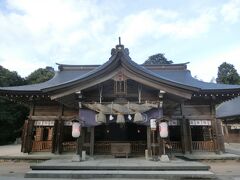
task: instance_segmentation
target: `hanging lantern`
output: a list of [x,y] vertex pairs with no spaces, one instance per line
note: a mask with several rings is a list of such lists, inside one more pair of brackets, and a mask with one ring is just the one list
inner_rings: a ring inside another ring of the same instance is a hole
[[161,122],[160,124],[159,122],[159,127],[160,137],[164,138],[168,137],[168,126],[167,122]]
[[103,112],[98,112],[100,113],[96,114],[95,118],[96,122],[101,124],[102,123],[106,123],[106,118],[105,114],[101,113]]
[[134,122],[136,123],[143,122],[144,121],[143,117],[141,113],[137,112],[134,117]]
[[109,119],[110,121],[114,120],[114,118],[112,114],[110,114]]
[[132,118],[132,117],[129,113],[128,116],[128,120],[130,120],[131,122]]
[[125,123],[125,119],[123,115],[122,114],[118,114],[117,117],[116,123],[122,124]]
[[150,119],[150,127],[152,131],[155,131],[157,127],[156,124],[156,119]]
[[77,138],[81,135],[80,134],[81,126],[79,122],[75,121],[72,123],[72,137]]

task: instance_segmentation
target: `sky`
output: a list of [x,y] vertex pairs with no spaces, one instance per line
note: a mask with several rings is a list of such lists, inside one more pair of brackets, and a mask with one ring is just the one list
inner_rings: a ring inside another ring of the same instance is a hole
[[217,70],[221,63],[226,62],[233,64],[240,74],[240,0],[170,0],[172,1],[161,0],[88,0],[0,0],[0,65],[12,71],[16,71],[23,77],[27,76],[36,69],[51,66],[57,70],[56,63],[69,64],[103,64],[109,59],[111,50],[118,42],[118,37],[121,37],[122,44],[129,49],[132,60],[140,64],[142,63],[150,56],[157,53],[164,53],[166,58],[176,63],[182,63],[189,62],[188,68],[194,76],[201,80],[208,82],[217,77]]

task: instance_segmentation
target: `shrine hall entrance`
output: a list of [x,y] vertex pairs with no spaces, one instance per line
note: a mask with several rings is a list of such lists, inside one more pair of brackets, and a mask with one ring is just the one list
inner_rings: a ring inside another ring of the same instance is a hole
[[95,142],[94,153],[97,154],[111,154],[111,147],[113,144],[117,144],[120,146],[124,146],[128,145],[130,149],[130,154],[134,155],[144,155],[145,151],[146,148],[147,150],[147,126],[143,125],[139,125],[134,123],[126,123],[122,124],[112,123],[108,123],[110,124],[106,124],[100,125],[95,127]]

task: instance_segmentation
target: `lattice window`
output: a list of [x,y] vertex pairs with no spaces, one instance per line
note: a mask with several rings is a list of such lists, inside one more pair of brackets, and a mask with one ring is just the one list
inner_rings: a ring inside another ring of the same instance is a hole
[[117,95],[126,95],[127,93],[127,80],[123,73],[120,71],[114,78],[114,94]]

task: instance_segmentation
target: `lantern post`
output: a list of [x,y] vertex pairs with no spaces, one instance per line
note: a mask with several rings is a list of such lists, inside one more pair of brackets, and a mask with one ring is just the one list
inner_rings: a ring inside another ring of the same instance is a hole
[[72,123],[72,136],[73,138],[77,138],[76,152],[77,153],[73,156],[72,161],[77,162],[81,161],[81,159],[79,149],[80,138],[81,132],[81,123],[77,120],[73,120]]
[[166,138],[168,137],[168,124],[165,120],[161,120],[159,123],[159,130],[160,136],[163,140],[163,153],[160,158],[160,161],[167,162],[169,161],[169,157],[168,156],[165,152],[166,152],[165,149],[165,142],[166,144],[165,139]]
[[150,126],[152,134],[152,146],[151,144],[152,150],[152,159],[153,161],[157,161],[159,160],[157,155],[156,152],[156,145],[157,145],[155,141],[155,133],[157,129],[157,120],[155,119],[150,119]]

